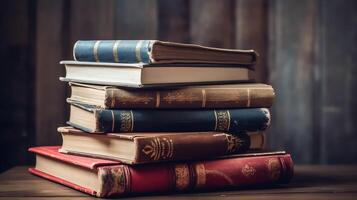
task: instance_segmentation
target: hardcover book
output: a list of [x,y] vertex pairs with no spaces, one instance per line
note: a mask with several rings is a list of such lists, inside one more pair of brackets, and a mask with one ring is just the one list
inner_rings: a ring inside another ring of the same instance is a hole
[[169,110],[146,109],[138,110],[115,110],[99,109],[92,106],[81,104],[71,104],[70,109],[70,119],[68,124],[87,132],[200,132],[211,131],[232,133],[236,133],[248,131],[252,132],[257,131],[264,130],[270,125],[270,113],[268,109],[264,108],[224,109],[226,110]]
[[59,127],[58,132],[62,135],[63,143],[60,151],[64,153],[75,154],[94,157],[105,158],[122,161],[124,163],[132,164],[147,163],[165,161],[174,161],[200,159],[204,159],[233,154],[244,153],[248,151],[259,150],[263,149],[264,145],[264,134],[260,133],[255,133],[232,135],[224,133],[210,132],[169,133],[136,133],[116,134],[112,133],[106,134],[91,134],[69,127]]
[[50,147],[40,147],[30,148],[29,151],[36,154],[36,166],[33,168],[29,168],[29,172],[44,178],[67,186],[94,196],[101,197],[119,196],[121,195],[176,192],[192,191],[193,190],[216,189],[241,186],[269,184],[280,184],[289,182],[293,174],[293,163],[290,155],[283,152],[272,153],[243,155],[236,157],[229,157],[221,159],[211,160],[176,163],[162,163],[142,165],[125,165],[120,162],[65,154],[58,153],[59,147],[52,146]]
[[66,69],[66,76],[60,78],[60,80],[94,84],[119,86],[132,87],[150,87],[161,86],[184,85],[188,85],[206,83],[206,84],[221,83],[248,82],[252,82],[254,79],[254,71],[246,68],[223,65],[215,65],[173,64],[163,64],[159,65],[139,63],[114,63],[67,61],[61,61],[60,64],[64,64]]
[[235,84],[213,85],[185,86],[173,88],[159,89],[133,89],[108,86],[93,85],[76,83],[70,83],[71,95],[67,100],[69,102],[86,104],[105,109],[118,109],[122,108],[129,109],[153,108],[158,109],[177,109],[228,108],[237,108],[262,107],[269,108],[272,104],[274,96],[274,90],[270,85],[262,84]]
[[152,40],[91,40],[87,41],[77,41],[74,46],[73,51],[73,56],[75,60],[79,61],[129,63],[183,63],[224,63],[246,65],[251,65],[255,63],[257,59],[257,54],[252,50],[242,50],[226,49],[207,47],[191,44],[185,44]]

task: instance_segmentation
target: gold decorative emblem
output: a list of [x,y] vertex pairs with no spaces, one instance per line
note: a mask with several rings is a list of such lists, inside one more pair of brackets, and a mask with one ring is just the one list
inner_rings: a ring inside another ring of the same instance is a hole
[[256,172],[256,169],[253,167],[247,164],[245,164],[242,169],[241,172],[242,172],[244,176],[249,177],[247,178],[254,176]]
[[143,153],[150,157],[150,159],[155,160],[166,159],[170,159],[173,157],[173,153],[174,149],[173,142],[171,139],[163,138],[155,138],[148,144],[146,144],[142,150]]
[[222,110],[216,111],[216,110],[214,111],[216,123],[215,124],[215,131],[223,131],[221,132],[229,131],[230,127],[230,114],[228,110]]
[[98,175],[100,183],[102,187],[98,192],[97,196],[101,197],[102,196],[109,196],[115,194],[121,194],[125,192],[126,185],[126,181],[124,168],[125,167],[122,166],[118,167],[102,167],[98,168]]
[[189,169],[188,165],[186,164],[177,164],[174,166],[175,170],[175,186],[176,190],[183,190],[187,188],[188,188],[190,182]]
[[276,158],[271,158],[273,159],[269,159],[267,165],[269,172],[269,176],[271,180],[278,180],[280,178],[281,174],[281,166],[280,161]]
[[199,163],[195,165],[195,170],[197,178],[196,184],[196,188],[203,188],[201,187],[205,186],[206,182],[206,173],[204,164]]
[[120,112],[120,123],[121,121],[120,128],[120,132],[132,132],[133,130],[133,115],[131,111],[124,111]]
[[226,134],[227,148],[227,153],[233,153],[239,150],[240,147],[244,145],[244,141],[242,140],[238,137],[232,135]]

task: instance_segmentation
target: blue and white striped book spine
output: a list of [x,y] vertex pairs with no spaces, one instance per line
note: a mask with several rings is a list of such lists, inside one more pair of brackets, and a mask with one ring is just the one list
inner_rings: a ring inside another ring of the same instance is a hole
[[105,62],[128,63],[152,63],[152,59],[150,57],[152,46],[155,41],[153,40],[86,40],[84,41],[80,40],[75,43],[73,50],[73,54],[74,60],[78,61],[99,62]]

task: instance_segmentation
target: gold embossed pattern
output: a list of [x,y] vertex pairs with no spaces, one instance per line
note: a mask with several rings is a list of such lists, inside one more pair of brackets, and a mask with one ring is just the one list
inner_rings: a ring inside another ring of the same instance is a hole
[[241,171],[244,176],[248,178],[253,177],[256,173],[256,169],[253,167],[247,164],[245,164],[242,169]]
[[133,115],[131,111],[123,111],[121,112],[120,113],[120,123],[121,121],[120,128],[120,132],[132,132],[133,130],[133,122],[134,124],[133,119],[134,121],[133,116]]
[[228,110],[220,110],[216,111],[216,110],[214,111],[215,115],[215,121],[216,119],[215,127],[215,131],[220,131],[224,132],[229,131],[230,127],[230,114]]
[[146,144],[142,150],[142,152],[146,155],[152,160],[167,160],[172,158],[174,153],[174,147],[172,139],[164,138],[154,138],[147,144]]
[[206,173],[204,164],[199,163],[195,165],[195,170],[197,178],[196,183],[196,188],[203,188],[205,186],[206,182]]
[[176,190],[184,190],[188,188],[190,183],[189,168],[190,167],[186,164],[177,164],[174,166],[175,170],[175,186]]
[[233,135],[230,135],[226,134],[227,147],[227,151],[225,152],[229,153],[233,153],[236,152],[244,145],[244,141],[240,139],[240,138]]

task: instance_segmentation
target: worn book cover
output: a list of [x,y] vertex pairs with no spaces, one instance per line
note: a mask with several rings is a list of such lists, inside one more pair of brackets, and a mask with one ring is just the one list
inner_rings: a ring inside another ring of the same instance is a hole
[[212,158],[220,156],[245,153],[248,151],[257,151],[264,149],[265,139],[265,135],[259,132],[255,133],[243,133],[235,135],[215,132],[193,132],[181,133],[177,132],[173,133],[126,133],[90,134],[71,127],[60,127],[57,131],[62,135],[63,143],[60,151],[66,153],[118,160],[130,164],[149,163],[167,161],[177,161]]
[[270,125],[270,111],[266,108],[223,109],[189,110],[174,110],[142,109],[129,110],[125,109],[112,110],[106,109],[99,109],[94,106],[79,104],[71,104],[70,109],[70,119],[68,123],[70,125],[88,132],[196,132],[214,131],[219,132],[236,133],[248,131],[252,132],[257,131],[264,130]]
[[207,47],[193,44],[186,44],[160,41],[156,40],[81,40],[76,42],[73,48],[73,56],[75,60],[82,61],[99,62],[144,63],[225,63],[241,65],[253,65],[257,59],[257,53],[253,50],[245,50],[227,49]]
[[136,194],[134,195],[153,193],[182,192],[187,191],[208,189],[212,190],[242,186],[250,186],[266,184],[280,184],[289,182],[293,174],[293,163],[290,155],[283,152],[259,154],[252,154],[244,156],[234,157],[230,157],[213,160],[173,163],[148,164],[144,165],[126,165],[116,161],[107,160],[63,154],[58,152],[59,147],[52,146],[50,147],[40,147],[30,148],[29,151],[36,154],[36,166],[28,169],[31,173],[97,197],[105,197]]
[[252,84],[233,84],[211,85],[186,86],[170,88],[140,89],[133,89],[118,87],[86,84],[74,83],[69,83],[71,90],[71,96],[66,100],[69,102],[86,104],[95,106],[99,108],[110,109],[136,109],[141,108],[170,109],[182,109],[223,108],[238,108],[263,107],[268,108],[272,106],[274,95],[274,91],[271,85],[254,83]]

